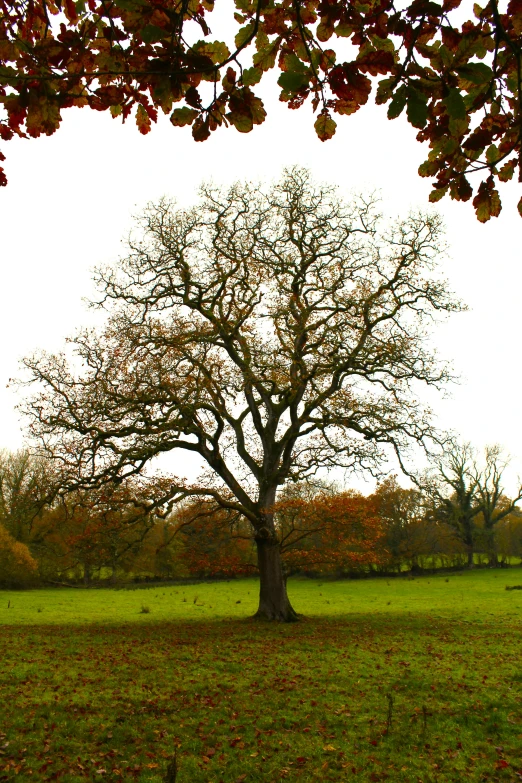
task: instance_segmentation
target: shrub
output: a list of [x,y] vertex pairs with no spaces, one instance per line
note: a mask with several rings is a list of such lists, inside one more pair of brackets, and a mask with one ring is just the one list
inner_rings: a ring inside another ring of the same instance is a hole
[[26,587],[34,585],[38,578],[38,568],[37,564],[26,545],[15,540],[4,527],[0,524],[0,584],[7,587]]

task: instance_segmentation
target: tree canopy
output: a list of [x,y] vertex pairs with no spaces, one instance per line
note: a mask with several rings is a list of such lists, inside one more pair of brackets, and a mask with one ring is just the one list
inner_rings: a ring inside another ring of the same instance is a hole
[[[493,0],[484,6],[460,0],[415,0],[400,7],[391,0],[236,0],[228,44],[215,39],[210,28],[222,5],[208,0],[0,0],[0,98],[5,114],[0,120],[0,137],[52,135],[60,125],[63,108],[87,106],[126,119],[133,111],[140,131],[148,134],[160,111],[166,113],[174,126],[191,125],[195,141],[204,141],[217,128],[230,125],[245,133],[264,121],[266,112],[257,86],[268,71],[278,70],[279,99],[295,110],[309,100],[316,115],[314,127],[321,141],[329,140],[337,130],[334,115],[351,115],[367,103],[374,87],[376,104],[387,105],[387,118],[394,119],[405,111],[408,120],[418,131],[417,140],[430,143],[428,158],[418,169],[421,176],[434,178],[430,201],[437,201],[448,193],[454,200],[472,199],[479,221],[499,215],[501,203],[496,183],[510,180],[517,171],[522,182],[522,0],[510,0],[504,10]],[[479,173],[475,192],[468,175]],[[0,168],[0,185],[8,182]],[[522,198],[517,206],[522,216]]]
[[490,565],[497,565],[497,558],[495,547],[495,531],[499,522],[513,514],[522,498],[522,485],[518,490],[511,500],[504,495],[503,476],[509,462],[498,445],[486,446],[482,468],[478,463],[476,453],[470,443],[455,442],[446,444],[445,453],[435,461],[433,471],[426,476],[426,489],[433,502],[432,514],[434,518],[447,523],[454,527],[466,548],[468,556],[468,565],[472,566],[474,562],[474,554],[478,543],[487,550]]
[[151,493],[151,507],[195,496],[213,499],[221,507],[239,513],[250,522],[257,545],[262,588],[261,614],[287,620],[291,613],[282,579],[279,540],[273,516],[278,488],[332,467],[378,470],[390,448],[401,458],[411,442],[428,444],[433,435],[429,414],[419,402],[419,385],[442,386],[451,376],[426,342],[427,325],[438,313],[459,310],[440,277],[430,271],[441,248],[441,226],[438,217],[417,215],[384,229],[373,203],[361,199],[343,204],[332,187],[313,184],[307,171],[292,169],[274,186],[266,190],[250,184],[237,184],[225,191],[214,186],[202,187],[200,202],[193,209],[179,210],[166,201],[150,206],[141,221],[140,235],[130,241],[128,257],[97,274],[103,302],[111,313],[104,331],[84,331],[71,340],[77,355],[73,363],[64,355],[38,355],[25,361],[33,380],[42,386],[28,407],[32,433],[62,473],[64,486],[74,489],[130,480],[144,471],[158,455],[171,451],[197,454],[209,469],[196,486],[165,476]]

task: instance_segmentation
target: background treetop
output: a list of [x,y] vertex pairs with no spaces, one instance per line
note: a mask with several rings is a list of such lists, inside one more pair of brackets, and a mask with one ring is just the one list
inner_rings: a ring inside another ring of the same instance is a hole
[[[348,1],[236,0],[234,18],[230,20],[231,47],[213,37],[211,28],[215,4],[209,0],[86,0],[0,0],[0,99],[5,110],[0,125],[0,137],[51,135],[60,125],[62,108],[86,106],[126,119],[133,111],[140,131],[147,134],[161,109],[175,126],[191,125],[195,141],[203,141],[219,127],[232,125],[242,133],[265,121],[266,112],[257,87],[266,72],[278,68],[279,98],[294,110],[309,100],[316,114],[315,129],[321,141],[331,138],[337,129],[333,114],[352,114],[367,102],[375,85],[375,102],[386,105],[390,120],[405,112],[408,120],[418,131],[417,140],[430,142],[429,158],[419,167],[420,176],[435,177],[430,201],[437,201],[447,193],[455,200],[472,200],[480,222],[498,215],[502,206],[495,183],[522,176],[521,142],[522,124],[522,0],[511,0],[503,10],[493,1],[484,6],[447,0],[441,4],[427,0],[415,0],[401,9],[389,0]],[[477,171],[480,181],[474,194],[468,175]],[[7,181],[0,169],[1,185]]]

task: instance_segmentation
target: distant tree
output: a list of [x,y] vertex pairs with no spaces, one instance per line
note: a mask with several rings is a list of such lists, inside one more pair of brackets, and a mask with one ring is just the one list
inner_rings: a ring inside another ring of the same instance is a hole
[[434,518],[429,512],[429,497],[418,487],[405,488],[400,486],[395,475],[388,477],[378,485],[372,499],[376,506],[383,534],[381,545],[385,553],[381,563],[385,569],[395,569],[399,571],[404,567],[414,570],[423,567],[427,559],[431,560],[432,566],[436,561],[453,553],[455,549],[455,530],[445,522]]
[[0,451],[0,522],[17,541],[28,544],[34,540],[34,524],[36,519],[45,505],[49,493],[51,481],[50,466],[46,461],[32,455],[28,449],[23,449],[16,452]]
[[373,497],[381,523],[383,534],[382,545],[385,549],[387,554],[385,561],[386,566],[400,570],[407,560],[410,566],[416,566],[417,549],[414,545],[414,530],[425,515],[425,511],[422,494],[418,490],[403,488],[399,484],[395,475],[388,477],[378,485]]
[[478,529],[476,523],[482,509],[478,488],[479,479],[476,468],[474,451],[469,443],[460,444],[455,441],[452,445],[447,444],[444,455],[436,461],[428,486],[433,501],[432,518],[450,525],[455,529],[466,549],[468,567],[473,567],[475,547]]
[[486,549],[490,565],[498,565],[498,560],[495,542],[495,527],[502,520],[512,514],[522,497],[522,485],[514,499],[510,499],[505,496],[502,481],[504,472],[508,464],[508,460],[503,456],[501,448],[497,445],[486,447],[485,456],[485,467],[481,470],[476,469],[476,482],[481,514],[480,518],[483,524]]
[[162,479],[163,492],[150,508],[188,498],[209,499],[249,520],[256,544],[260,581],[259,616],[287,621],[297,617],[288,599],[281,561],[281,545],[273,509],[279,488],[329,467],[378,469],[391,447],[400,457],[412,442],[428,446],[434,430],[418,399],[418,385],[441,386],[450,376],[426,342],[426,324],[438,313],[459,310],[439,276],[429,274],[440,249],[440,221],[437,217],[416,215],[382,231],[373,204],[359,200],[345,206],[331,187],[314,185],[306,171],[292,169],[269,191],[238,183],[226,192],[214,187],[202,188],[200,203],[193,209],[176,211],[167,201],[149,208],[142,221],[143,238],[131,241],[129,255],[113,268],[98,273],[105,306],[114,303],[109,322],[102,332],[82,332],[72,341],[79,361],[71,365],[63,355],[34,356],[24,362],[41,389],[27,406],[32,434],[45,454],[59,464],[66,489],[97,487],[142,473],[155,457],[169,451],[197,453],[210,469],[195,486],[174,477]]
[[456,529],[468,552],[468,566],[472,567],[474,560],[474,553],[478,545],[486,550],[490,564],[497,565],[497,556],[495,550],[495,525],[513,512],[517,504],[522,498],[522,486],[514,500],[508,499],[503,493],[502,478],[508,463],[499,446],[488,446],[485,451],[484,467],[480,467],[474,450],[469,443],[459,444],[455,441],[451,447],[446,447],[444,457],[437,461],[430,486],[431,495],[434,502],[433,513],[435,518],[445,521]]
[[[394,119],[406,110],[407,121],[418,130],[417,140],[431,144],[428,159],[419,167],[420,176],[436,178],[430,200],[437,201],[448,192],[454,200],[468,201],[474,193],[467,175],[478,171],[482,178],[473,201],[480,222],[498,215],[502,206],[495,184],[512,178],[517,168],[522,179],[522,75],[522,0],[511,0],[502,9],[496,0],[481,5],[459,0],[413,0],[398,6],[389,0],[284,1],[235,0],[235,8],[212,1],[176,3],[166,0],[116,0],[111,2],[60,0],[2,0],[0,7],[0,94],[6,117],[0,120],[0,137],[51,135],[59,126],[64,108],[86,106],[126,119],[134,109],[139,130],[146,135],[162,110],[175,126],[191,125],[195,141],[204,141],[215,129],[231,125],[244,134],[264,121],[266,113],[262,100],[253,92],[267,71],[278,69],[279,99],[295,110],[309,99],[317,115],[314,126],[321,141],[331,138],[337,129],[333,114],[352,115],[368,102],[377,76],[376,104],[388,104],[388,119]],[[229,46],[211,35],[215,8],[229,14]],[[7,182],[0,168],[0,185]]]
[[37,564],[26,545],[14,539],[4,527],[0,524],[0,585],[7,587],[24,587],[33,585],[36,581],[38,577],[38,568]]
[[[92,488],[71,493],[55,503],[50,511],[42,518],[43,538],[46,543],[59,537],[64,558],[55,563],[64,573],[75,571],[81,574],[85,584],[89,584],[95,572],[99,575],[103,569],[116,582],[118,572],[129,572],[141,556],[146,541],[155,525],[157,516],[149,513],[142,503],[146,504],[148,499],[140,497],[141,485],[131,481],[121,484],[106,484],[101,488]],[[47,561],[53,562],[53,550],[47,546]]]
[[507,562],[512,558],[518,558],[522,561],[522,512],[517,506],[512,513],[502,519],[495,528],[495,551],[503,563]]

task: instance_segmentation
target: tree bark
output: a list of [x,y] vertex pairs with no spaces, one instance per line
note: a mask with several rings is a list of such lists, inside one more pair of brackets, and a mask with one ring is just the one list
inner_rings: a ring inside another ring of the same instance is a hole
[[259,607],[254,617],[258,619],[276,620],[282,622],[294,622],[299,618],[290,603],[287,593],[286,582],[283,571],[280,546],[279,542],[271,538],[256,538],[260,583]]
[[499,563],[498,556],[495,545],[495,541],[494,530],[491,528],[486,530],[487,551],[488,563],[489,567],[498,567]]

